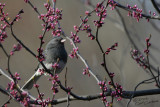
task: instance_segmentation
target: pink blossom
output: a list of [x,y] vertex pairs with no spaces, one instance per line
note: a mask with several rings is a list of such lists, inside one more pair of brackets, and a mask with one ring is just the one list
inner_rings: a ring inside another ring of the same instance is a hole
[[85,14],[88,15],[89,15],[89,11],[85,11]]
[[55,69],[59,68],[59,64],[57,62],[53,64],[52,67]]
[[27,3],[28,3],[29,0],[23,0]]

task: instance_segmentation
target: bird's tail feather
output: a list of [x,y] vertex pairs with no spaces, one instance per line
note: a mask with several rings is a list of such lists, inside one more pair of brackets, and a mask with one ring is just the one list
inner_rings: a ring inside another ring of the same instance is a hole
[[21,89],[25,89],[30,90],[40,77],[41,76],[38,72],[38,70],[27,82],[23,85]]

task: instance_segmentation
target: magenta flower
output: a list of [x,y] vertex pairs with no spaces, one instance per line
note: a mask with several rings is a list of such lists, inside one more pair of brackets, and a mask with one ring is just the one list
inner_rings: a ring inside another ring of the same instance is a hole
[[53,64],[52,67],[55,69],[59,68],[59,64],[57,62]]

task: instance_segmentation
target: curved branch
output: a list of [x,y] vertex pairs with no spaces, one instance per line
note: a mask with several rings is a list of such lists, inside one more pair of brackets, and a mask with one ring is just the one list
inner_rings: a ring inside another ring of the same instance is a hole
[[[135,92],[133,91],[124,91],[122,94],[122,98],[129,99],[130,99],[130,96],[131,98],[134,92],[134,97],[144,96],[149,95],[153,95],[160,94],[160,89],[152,89],[150,90],[140,90]],[[94,95],[87,95],[75,96],[77,97],[73,96],[69,96],[69,101],[81,100],[86,101],[90,101],[95,100],[103,97],[98,93]],[[64,97],[66,98],[62,98],[55,100],[54,100],[50,102],[48,102],[49,104],[54,105],[66,102],[68,101],[68,97]],[[41,105],[38,103],[42,101],[38,100],[37,102],[33,100],[29,101],[31,105],[32,104]],[[111,96],[111,92],[105,92],[104,95],[107,96]]]
[[8,57],[9,57],[8,53],[7,52],[3,46],[1,42],[0,44],[0,48],[1,47],[7,58]]
[[160,15],[160,10],[158,6],[155,1],[156,0],[151,0],[152,3],[154,7],[157,11]]
[[[52,105],[54,105],[66,102],[68,101],[68,97],[69,97],[69,101],[81,100],[85,101],[89,101],[98,99],[102,97],[98,92],[97,94],[93,95],[83,95],[78,98],[72,97],[74,96],[70,96],[63,98],[59,98],[61,99],[53,100],[52,102],[48,102]],[[31,102],[30,100],[30,104],[35,104],[39,105],[39,102],[38,104],[39,100],[38,102],[36,102],[32,100]],[[109,93],[105,93],[106,96],[109,96],[111,94]]]

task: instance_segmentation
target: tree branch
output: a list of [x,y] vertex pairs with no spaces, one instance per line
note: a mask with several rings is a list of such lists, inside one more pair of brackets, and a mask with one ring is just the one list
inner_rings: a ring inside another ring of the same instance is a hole
[[160,15],[160,10],[158,6],[159,5],[157,5],[155,0],[151,0],[152,3],[154,7],[157,11]]

